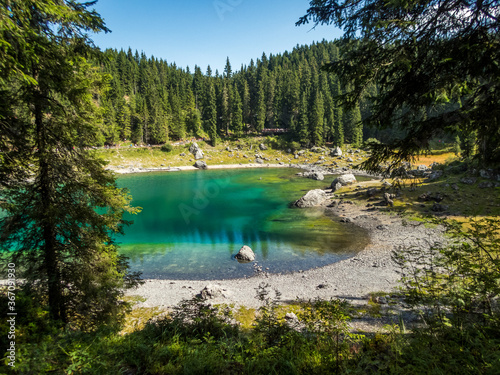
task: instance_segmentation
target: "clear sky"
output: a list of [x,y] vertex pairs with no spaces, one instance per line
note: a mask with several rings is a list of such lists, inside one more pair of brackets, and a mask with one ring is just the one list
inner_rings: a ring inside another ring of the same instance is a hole
[[314,30],[311,25],[296,27],[295,22],[306,13],[309,6],[309,0],[100,0],[93,8],[104,18],[106,25],[113,32],[106,34],[102,33],[92,37],[96,45],[102,48],[129,49],[143,51],[148,57],[153,55],[184,68],[189,66],[192,72],[195,65],[199,65],[204,73],[208,65],[222,73],[227,57],[229,57],[233,71],[240,70],[241,64],[248,65],[251,59],[260,58],[263,52],[276,54],[291,50],[297,45],[307,44],[325,39],[332,40],[341,36],[341,32],[332,26],[319,26]]

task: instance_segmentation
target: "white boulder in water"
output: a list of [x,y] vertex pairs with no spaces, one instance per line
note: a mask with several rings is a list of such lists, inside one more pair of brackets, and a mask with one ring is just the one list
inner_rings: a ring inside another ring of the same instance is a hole
[[246,263],[251,262],[255,260],[255,254],[251,248],[245,245],[240,249],[238,253],[235,257],[238,262],[242,263]]
[[327,198],[326,192],[321,189],[314,189],[316,190],[312,190],[307,193],[301,198],[295,202],[295,205],[300,208],[313,207],[317,206],[323,203]]

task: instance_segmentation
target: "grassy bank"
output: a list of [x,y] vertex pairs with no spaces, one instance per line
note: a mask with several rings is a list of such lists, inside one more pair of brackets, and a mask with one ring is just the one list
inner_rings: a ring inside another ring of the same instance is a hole
[[[361,150],[357,153],[347,153],[351,149],[348,145],[343,148],[344,154],[341,158],[331,156],[327,149],[315,152],[308,150],[297,150],[277,143],[276,139],[271,137],[251,137],[238,140],[229,140],[221,142],[214,147],[203,141],[197,141],[205,156],[203,160],[209,165],[240,164],[248,164],[255,163],[257,154],[265,163],[276,164],[282,162],[286,164],[293,163],[315,163],[327,167],[334,166],[343,167],[352,166],[366,160],[367,154]],[[124,143],[109,149],[101,149],[97,151],[100,156],[109,163],[109,167],[113,169],[175,167],[193,165],[195,161],[194,157],[189,151],[190,142],[183,144],[172,144],[171,151],[162,151],[162,147],[137,147]],[[263,143],[267,149],[263,150],[259,147]]]

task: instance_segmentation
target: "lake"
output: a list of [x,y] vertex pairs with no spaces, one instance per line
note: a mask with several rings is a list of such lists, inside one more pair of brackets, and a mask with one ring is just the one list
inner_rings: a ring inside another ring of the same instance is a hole
[[298,199],[309,190],[328,186],[335,177],[329,176],[322,182],[296,176],[298,170],[287,168],[256,168],[252,169],[227,169],[135,174],[120,176],[118,180],[119,186],[128,188],[133,196],[132,205],[142,207],[142,212],[125,219],[132,219],[135,223],[125,229],[125,235],[118,238],[121,253],[129,257],[132,270],[143,271],[143,278],[170,279],[223,279],[250,276],[254,273],[253,264],[240,264],[234,258],[241,247],[246,244],[253,249],[259,266],[271,273],[305,270],[335,262],[352,256],[368,242],[366,233],[360,228],[340,223],[325,215],[323,209],[315,208],[300,209],[291,207],[290,203]]

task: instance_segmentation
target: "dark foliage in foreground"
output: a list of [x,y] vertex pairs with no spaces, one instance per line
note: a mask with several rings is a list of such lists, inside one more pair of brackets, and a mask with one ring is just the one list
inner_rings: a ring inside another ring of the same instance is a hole
[[[408,304],[423,317],[419,325],[410,332],[405,331],[404,325],[388,327],[375,335],[354,335],[349,332],[348,325],[353,308],[341,300],[299,302],[301,309],[296,312],[299,324],[292,324],[283,318],[277,299],[272,298],[268,287],[263,283],[257,292],[263,304],[252,329],[245,330],[235,323],[230,309],[211,305],[198,299],[184,301],[167,316],[150,322],[142,329],[124,336],[104,327],[90,334],[60,330],[47,323],[46,314],[27,294],[19,293],[19,303],[27,313],[19,318],[18,361],[15,374],[69,373],[89,374],[367,374],[497,374],[500,361],[500,326],[498,298],[499,260],[498,220],[484,220],[465,230],[456,224],[448,226],[449,232],[457,241],[444,248],[408,249],[395,253],[404,273],[402,290]],[[3,296],[0,306],[7,306]],[[7,328],[2,321],[2,330]],[[1,341],[7,336],[2,333]]]
[[433,137],[456,131],[462,139],[463,148],[472,151],[476,146],[478,158],[485,164],[500,162],[500,106],[500,71],[498,65],[500,54],[500,28],[499,5],[497,1],[419,0],[398,1],[372,0],[312,0],[307,14],[297,23],[332,24],[345,30],[340,50],[342,58],[329,64],[326,69],[335,74],[344,86],[349,85],[352,89],[343,96],[343,104],[353,107],[375,83],[379,89],[372,97],[372,112],[364,123],[383,128],[399,124],[408,131],[404,136],[384,145],[374,145],[372,156],[364,166],[375,171],[381,162],[392,160],[394,169],[401,160],[409,160],[424,149],[429,149],[429,142]]

